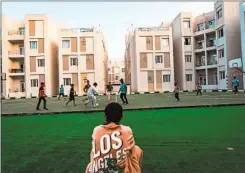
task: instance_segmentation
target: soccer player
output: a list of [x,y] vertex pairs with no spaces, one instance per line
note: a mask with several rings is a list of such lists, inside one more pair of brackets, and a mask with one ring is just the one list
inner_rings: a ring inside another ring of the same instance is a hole
[[74,106],[76,106],[75,99],[75,95],[74,84],[71,84],[71,86],[69,98],[68,102],[66,103],[66,107],[67,106],[69,102],[73,101]]
[[98,107],[98,105],[95,95],[99,93],[98,92],[96,88],[98,84],[95,82],[92,87],[88,88],[87,93],[87,102],[86,100],[85,105],[87,108],[87,104],[91,102],[94,107]]
[[[91,87],[90,82],[91,81],[87,80],[87,83],[83,89],[84,93],[87,93],[88,89]],[[83,98],[83,102],[88,100],[87,96],[84,100]]]
[[112,96],[113,87],[110,82],[109,83],[106,87],[106,91],[108,98],[108,102],[111,102]]
[[120,84],[121,82],[120,87],[120,88],[118,92],[119,94],[120,92],[120,97],[123,103],[124,104],[128,104],[127,95],[126,97],[127,93],[127,85],[125,84],[123,79],[120,79]]
[[133,133],[130,127],[126,126],[120,124],[120,122],[123,117],[123,110],[121,105],[117,103],[109,103],[106,107],[104,113],[105,123],[94,128],[92,136],[92,150],[90,156],[90,162],[86,169],[86,173],[108,172],[127,173],[141,173],[141,165],[143,158],[143,152],[135,143]]
[[199,82],[198,84],[197,82],[197,88],[196,86],[197,92],[196,96],[197,95],[198,96],[200,92],[200,95],[202,95],[202,87]]
[[232,85],[234,88],[234,92],[235,94],[238,93],[239,80],[238,79],[237,80],[235,76],[232,81]]
[[180,89],[178,85],[177,84],[176,82],[174,85],[174,89],[175,99],[176,97],[177,101],[180,101],[179,96],[179,91]]
[[60,88],[58,100],[60,100],[61,95],[63,98],[64,96],[64,88],[62,84]]
[[48,110],[46,106],[46,101],[45,96],[46,98],[45,88],[45,84],[46,83],[42,82],[40,87],[39,90],[39,98],[38,103],[36,109],[37,110],[41,110],[39,109],[41,101],[43,100],[43,105],[45,110]]

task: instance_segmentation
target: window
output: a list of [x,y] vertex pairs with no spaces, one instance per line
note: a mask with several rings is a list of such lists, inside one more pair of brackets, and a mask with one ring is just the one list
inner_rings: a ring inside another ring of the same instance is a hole
[[190,20],[184,20],[183,22],[184,28],[190,28]]
[[31,87],[38,87],[38,79],[31,79]]
[[224,32],[223,34],[223,28],[222,28],[218,30],[218,38],[219,38],[223,37]]
[[222,80],[226,78],[225,75],[225,71],[220,71],[219,74],[219,79]]
[[224,49],[220,49],[219,51],[218,49],[218,56],[219,58],[223,58],[224,56]]
[[64,86],[70,86],[71,84],[71,78],[64,78],[63,80]]
[[163,63],[162,55],[159,55],[155,56],[155,62],[158,63]]
[[170,75],[163,75],[163,81],[164,83],[169,82],[170,82]]
[[21,27],[19,29],[20,35],[24,35],[25,33],[25,28]]
[[186,81],[191,82],[192,80],[192,74],[186,74]]
[[122,72],[125,72],[125,68],[122,68]]
[[37,41],[30,41],[30,49],[37,49]]
[[191,62],[191,55],[185,55],[185,62]]
[[222,9],[218,9],[220,10],[217,10],[216,15],[217,19],[223,18],[222,17]]
[[73,66],[78,66],[78,58],[70,58],[70,65]]
[[184,38],[184,45],[191,45],[191,38]]
[[110,71],[110,68],[108,68],[108,71]]
[[62,40],[62,47],[65,48],[70,48],[70,40]]
[[208,22],[208,27],[210,28],[214,28],[215,26],[215,20],[212,20]]
[[164,46],[169,46],[169,39],[168,38],[164,38],[162,39],[163,45]]
[[45,67],[45,59],[37,59],[38,65],[38,67]]
[[198,24],[197,26],[197,30],[200,31],[204,30],[204,24],[200,23],[202,24]]

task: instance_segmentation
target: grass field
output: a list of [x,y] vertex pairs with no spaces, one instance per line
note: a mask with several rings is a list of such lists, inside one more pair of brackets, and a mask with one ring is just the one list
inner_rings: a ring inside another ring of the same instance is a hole
[[[121,122],[132,127],[136,139],[136,143],[144,150],[143,173],[242,173],[245,169],[245,106],[239,106],[237,107],[201,108],[174,109],[143,111],[126,111],[124,120]],[[95,113],[91,114],[65,114],[41,116],[2,117],[2,173],[83,173],[86,165],[89,161],[89,153],[91,149],[91,137],[92,129],[96,126],[103,123],[103,113]],[[231,147],[235,150],[227,150],[227,147]]]

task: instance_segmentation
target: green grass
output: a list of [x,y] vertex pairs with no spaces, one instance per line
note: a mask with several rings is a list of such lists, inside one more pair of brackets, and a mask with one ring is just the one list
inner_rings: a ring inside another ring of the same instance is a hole
[[[133,130],[137,144],[144,150],[143,173],[230,173],[242,173],[245,169],[245,107],[208,108],[182,109],[175,109],[165,110],[125,112],[125,117],[122,123],[130,126]],[[2,173],[79,173],[83,172],[89,160],[89,153],[91,149],[91,135],[93,128],[103,122],[103,113],[95,113],[93,114],[70,114],[43,116],[7,117],[2,118]],[[233,151],[227,150],[226,147],[234,147]]]

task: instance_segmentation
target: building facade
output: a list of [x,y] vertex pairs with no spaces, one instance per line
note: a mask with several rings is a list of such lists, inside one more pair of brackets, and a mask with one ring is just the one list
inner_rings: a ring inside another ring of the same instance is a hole
[[56,84],[58,83],[58,72],[57,63],[58,53],[57,42],[58,38],[56,25],[49,19],[47,15],[29,15],[25,15],[23,20],[14,20],[10,19],[6,16],[2,17],[2,64],[4,64],[2,71],[6,76],[6,80],[3,81],[3,95],[5,98],[9,98],[13,97],[18,98],[24,97],[28,98],[33,97],[37,97],[41,81],[46,83],[46,94],[49,96],[56,94],[57,88]]
[[121,82],[118,80],[123,79],[125,80],[125,62],[120,60],[110,60],[108,63],[108,82],[111,82],[111,84],[118,84]]
[[[241,41],[242,55],[243,71],[245,71],[245,1],[243,2],[241,2],[240,5],[240,16],[241,32]],[[245,74],[243,74],[243,84],[245,88]]]
[[59,50],[59,85],[64,85],[65,90],[65,94],[68,94],[70,89],[70,84],[74,84],[75,91],[79,95],[85,94],[83,90],[87,80],[89,80],[91,84],[97,81],[99,92],[105,92],[105,86],[108,80],[108,70],[107,64],[108,58],[105,40],[103,34],[98,30],[94,28],[78,28],[74,29],[60,29]]
[[[176,17],[172,23],[173,33],[175,74],[175,78],[182,90],[194,90],[196,86],[196,83],[200,83],[203,89],[224,90],[232,89],[231,81],[235,75],[243,84],[242,73],[234,69],[229,68],[228,65],[229,60],[235,59],[241,57],[240,29],[239,12],[239,2],[223,2],[219,1],[214,3],[214,11],[200,15],[200,16],[193,17],[191,13],[181,13]],[[239,85],[240,89],[242,89],[244,85]]]
[[173,56],[172,29],[169,24],[163,24],[158,27],[136,28],[132,31],[127,34],[126,39],[125,62],[125,74],[126,82],[131,84],[131,92],[153,92],[158,91],[160,92],[173,90],[174,80],[174,69]]

